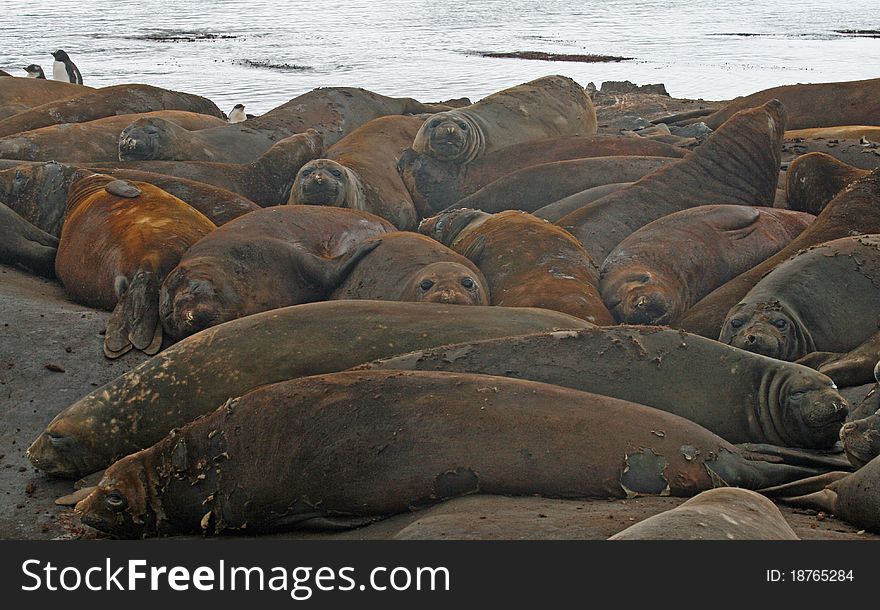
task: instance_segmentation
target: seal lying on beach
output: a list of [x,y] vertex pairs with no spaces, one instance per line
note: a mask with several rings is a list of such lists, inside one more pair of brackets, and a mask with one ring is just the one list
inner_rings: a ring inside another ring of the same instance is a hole
[[786,198],[790,209],[818,215],[830,201],[849,184],[868,175],[869,171],[851,166],[827,154],[815,152],[800,156],[791,163],[786,174]]
[[531,166],[567,160],[600,157],[627,156],[648,156],[680,158],[688,153],[683,149],[646,139],[604,135],[600,136],[565,136],[521,143],[503,148],[466,165],[442,162],[409,149],[403,152],[398,163],[398,169],[422,216],[426,217],[442,210],[504,176]]
[[181,110],[223,118],[223,112],[212,102],[200,96],[168,90],[141,84],[125,84],[106,87],[96,90],[85,89],[81,95],[58,100],[44,104],[0,121],[0,137],[64,123],[80,123],[120,114],[134,114],[165,110]]
[[604,301],[618,322],[629,324],[669,324],[713,289],[770,257],[784,247],[815,219],[812,215],[785,210],[728,205],[709,205],[688,209],[665,216],[641,228],[622,241],[609,255],[602,266],[600,290]]
[[375,245],[363,248],[362,243],[370,237],[392,231],[394,227],[380,218],[359,211],[303,206],[276,206],[251,213],[227,224],[188,249],[162,284],[159,311],[163,326],[170,337],[180,339],[217,324],[267,310],[325,299]]
[[472,163],[485,155],[515,144],[561,136],[594,135],[597,130],[596,114],[592,103],[582,87],[570,78],[559,76],[547,76],[494,93],[469,106],[436,114],[426,120],[413,141],[412,148],[416,153],[425,154],[442,162],[463,165]]
[[793,361],[813,352],[847,352],[856,348],[875,334],[880,316],[880,233],[833,240],[804,250],[778,266],[760,280],[727,315],[720,334],[720,341],[744,349],[782,360]]
[[78,96],[93,90],[93,88],[85,86],[44,79],[12,78],[4,82],[0,91],[0,120],[2,120],[35,107],[61,99]]
[[[81,123],[62,124],[45,127],[0,138],[0,158],[41,161],[56,161],[85,163],[116,160],[119,135],[120,130],[140,115],[112,116]],[[173,110],[164,110],[145,114],[163,118],[186,130],[197,130],[224,124],[222,119],[209,115]]]
[[734,116],[710,136],[705,142],[689,155],[644,177],[630,186],[587,205],[556,222],[575,236],[597,261],[604,261],[613,248],[634,231],[654,220],[677,211],[701,205],[725,203],[764,206],[772,206],[778,180],[781,140],[785,125],[785,112],[780,102],[772,101],[760,107],[742,111]]
[[418,117],[390,116],[376,119],[359,128],[329,148],[321,159],[310,161],[299,170],[293,185],[288,204],[330,205],[364,211],[386,219],[401,230],[415,230],[418,220],[413,201],[397,170],[397,160],[412,141],[422,122]]
[[0,263],[12,265],[20,265],[32,272],[45,277],[55,277],[55,260],[58,243],[58,239],[28,222],[7,206],[0,203]]
[[595,263],[579,243],[565,231],[527,213],[508,211],[493,215],[481,211],[461,209],[446,212],[422,221],[419,231],[437,240],[474,262],[486,278],[494,306],[537,307],[563,312],[600,325],[614,322],[598,294],[598,275]]
[[787,246],[765,261],[724,284],[705,297],[674,323],[677,328],[712,338],[718,337],[727,314],[761,279],[776,267],[803,249],[832,240],[859,233],[880,233],[880,169],[848,186],[826,206],[814,222]]
[[478,341],[427,349],[369,364],[365,368],[465,372],[516,377],[611,396],[660,409],[688,419],[733,442],[748,442],[810,448],[827,448],[835,443],[848,406],[828,377],[804,366],[777,361],[696,336],[657,327],[624,327],[620,326]]
[[184,131],[169,122],[153,119],[141,120],[124,129],[120,137],[119,160],[192,160],[231,163],[249,163],[263,154],[281,139],[316,128],[328,148],[359,127],[376,118],[391,115],[432,113],[448,109],[445,105],[423,104],[411,98],[395,98],[383,96],[364,89],[348,87],[326,87],[309,91],[262,115],[243,122],[195,132]]
[[91,175],[73,183],[70,191],[67,217],[62,231],[56,259],[56,273],[72,300],[85,305],[113,311],[104,340],[104,354],[113,359],[135,348],[154,355],[161,348],[162,330],[158,314],[159,285],[189,247],[215,229],[215,225],[189,205],[150,184],[125,181],[102,175]]
[[490,292],[483,274],[470,260],[432,239],[422,235],[406,232],[391,232],[367,239],[362,243],[365,248],[376,246],[359,261],[331,295],[331,299],[366,299],[440,303],[466,305],[489,305]]
[[75,508],[84,523],[124,538],[196,532],[215,533],[232,530],[264,532],[288,528],[313,517],[356,524],[472,493],[561,497],[630,497],[641,494],[687,496],[725,484],[753,488],[802,478],[815,470],[747,458],[734,446],[687,420],[633,403],[533,382],[470,374],[362,371],[302,378],[258,388],[165,437],[152,447],[127,457],[108,468],[95,490]]
[[59,414],[27,451],[33,464],[48,474],[76,478],[104,468],[116,459],[157,442],[172,429],[214,410],[231,396],[241,396],[254,387],[302,376],[338,371],[379,358],[443,344],[566,328],[575,329],[591,326],[585,320],[546,310],[488,307],[468,307],[425,303],[361,301],[322,302],[283,308],[249,316],[204,331],[186,339],[71,405]]
[[612,536],[609,540],[799,540],[775,505],[765,497],[750,490],[734,488],[720,488],[702,492],[675,508],[648,518]]

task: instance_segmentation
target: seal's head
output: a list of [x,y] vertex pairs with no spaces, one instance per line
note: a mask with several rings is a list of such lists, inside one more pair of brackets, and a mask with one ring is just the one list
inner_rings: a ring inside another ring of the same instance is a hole
[[482,275],[459,263],[451,262],[438,262],[426,266],[407,280],[407,284],[402,299],[406,301],[469,305],[489,305],[488,291],[485,280]]
[[614,317],[620,324],[667,325],[682,311],[683,305],[676,291],[669,290],[655,272],[633,263],[634,264],[619,267],[614,271],[603,276],[601,281],[602,297]]
[[422,220],[418,229],[419,233],[428,236],[445,245],[450,246],[464,230],[473,223],[490,218],[491,214],[478,210],[461,208],[446,211],[432,217]]
[[880,412],[869,417],[847,423],[840,429],[840,439],[843,444],[844,450],[851,464],[856,468],[860,468],[872,460],[880,454]]
[[141,118],[123,129],[118,140],[118,156],[120,161],[155,160],[160,160],[168,158],[167,151],[168,143],[172,142],[181,128],[169,121],[157,117]]
[[99,470],[103,467],[102,464],[96,463],[92,460],[93,453],[88,444],[82,440],[77,432],[75,421],[71,418],[56,418],[36,440],[30,446],[27,451],[27,456],[30,462],[38,469],[47,474],[65,478],[78,478]]
[[112,465],[92,492],[76,505],[75,511],[84,524],[119,538],[141,538],[155,533],[156,525],[156,514],[151,505],[148,484],[149,477],[144,466],[144,451],[126,457]]
[[412,147],[416,152],[428,155],[442,162],[462,164],[470,163],[482,155],[485,145],[482,132],[478,125],[465,113],[461,111],[449,111],[436,114],[428,118],[416,134]]
[[177,340],[182,339],[207,328],[231,320],[229,299],[225,295],[235,294],[235,290],[227,290],[222,275],[207,272],[200,272],[198,263],[190,264],[182,264],[175,268],[164,280],[160,290],[159,305],[159,315],[163,328],[169,336]]
[[23,165],[0,171],[0,200],[8,202],[12,208],[18,211],[24,211],[23,215],[33,224],[54,235],[59,235],[67,210],[68,189],[77,178],[77,168],[55,162],[47,162],[28,165]]
[[826,449],[832,446],[837,442],[842,424],[845,420],[848,410],[847,402],[839,393],[836,386],[830,378],[807,367],[796,365],[786,365],[785,374],[776,377],[778,381],[771,383],[771,391],[775,394],[779,409],[771,409],[771,416],[775,425],[783,430],[783,439],[787,445],[807,448]]
[[796,315],[777,301],[766,303],[742,303],[733,308],[723,324],[719,340],[724,343],[749,351],[782,360],[794,361],[812,351],[812,339]]
[[327,159],[315,159],[307,163],[299,170],[291,190],[288,204],[325,205],[339,207],[346,207],[349,190],[358,188],[351,172],[337,162]]

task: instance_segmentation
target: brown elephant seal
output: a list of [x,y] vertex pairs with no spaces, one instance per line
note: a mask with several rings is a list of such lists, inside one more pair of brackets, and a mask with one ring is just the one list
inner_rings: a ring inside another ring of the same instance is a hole
[[[71,184],[85,169],[79,166],[50,162],[22,165],[0,171],[0,201],[7,202],[9,206],[34,225],[52,235],[59,236],[67,211],[67,194]],[[126,180],[149,183],[184,201],[206,216],[216,225],[221,225],[236,217],[261,207],[241,195],[204,183],[166,175],[130,170],[103,170],[102,173]]]
[[58,239],[28,222],[7,206],[0,203],[0,263],[11,265],[19,265],[36,274],[46,277],[55,277],[55,260],[58,243]]
[[880,233],[880,216],[876,213],[880,207],[880,170],[875,172],[849,185],[830,202],[812,224],[787,246],[765,261],[724,284],[705,297],[676,322],[674,326],[690,332],[713,338],[718,337],[727,314],[760,280],[777,266],[805,248],[850,235],[861,233]]
[[600,157],[568,160],[531,166],[504,176],[451,205],[448,209],[476,209],[491,213],[513,210],[531,212],[573,194],[604,184],[635,181],[679,160],[667,157],[619,156],[615,157]]
[[255,161],[245,164],[236,164],[198,161],[129,161],[125,162],[88,164],[100,172],[106,169],[128,169],[168,175],[206,183],[237,193],[262,206],[278,205],[288,200],[292,184],[299,169],[306,163],[322,154],[324,145],[321,137],[317,131],[311,129],[302,133],[296,134],[279,141]]
[[612,536],[609,540],[795,540],[799,539],[774,503],[758,493],[746,489],[732,488],[719,488],[702,492],[675,508],[650,517]]
[[800,358],[798,362],[815,369],[829,376],[841,387],[851,387],[873,382],[877,372],[875,368],[876,364],[880,359],[880,330],[851,350],[843,353],[817,351]]
[[[542,310],[360,300],[320,302],[263,312],[208,329],[178,343],[68,407],[57,416],[28,450],[29,459],[45,473],[77,478],[105,467],[116,459],[157,442],[171,430],[215,409],[231,396],[239,396],[257,386],[308,375],[338,371],[376,359],[423,348],[469,340],[590,326],[587,322],[560,313]],[[218,363],[246,363],[247,367],[235,364],[230,368],[218,367]],[[110,421],[127,423],[110,427]]]
[[367,239],[363,245],[375,244],[374,248],[362,259],[332,293],[331,299],[364,299],[438,303],[468,305],[489,305],[489,291],[486,280],[478,268],[471,261],[429,237],[407,232],[391,232]]
[[595,134],[597,130],[596,114],[592,103],[582,87],[569,78],[561,76],[547,76],[494,93],[469,106],[435,114],[426,120],[413,141],[412,148],[416,153],[425,154],[445,163],[464,165],[471,163],[487,154],[513,145],[552,137]]
[[806,129],[792,130],[786,132],[785,137],[787,140],[798,139],[815,139],[817,138],[829,140],[859,140],[863,138],[876,142],[880,140],[880,125],[840,125],[838,126]]
[[548,221],[554,223],[563,217],[586,205],[607,195],[621,190],[626,187],[630,186],[633,182],[621,182],[619,183],[612,183],[594,187],[578,192],[546,205],[534,211],[533,214],[537,217]]
[[256,313],[286,306],[326,299],[375,244],[362,244],[370,237],[392,231],[394,226],[379,218],[363,212],[333,208],[314,208],[307,206],[276,206],[247,214],[227,224],[188,249],[174,269],[170,271],[162,284],[159,302],[159,314],[167,334],[174,339],[181,339],[211,326]]
[[527,213],[510,211],[493,215],[481,211],[461,209],[445,212],[422,222],[419,230],[473,261],[486,277],[493,306],[537,307],[563,312],[600,325],[611,324],[613,320],[598,294],[598,275],[595,263],[575,239],[565,231]]
[[162,110],[181,110],[223,118],[223,112],[212,102],[201,96],[168,90],[148,85],[136,84],[124,84],[106,87],[96,90],[86,90],[80,95],[53,101],[36,107],[0,121],[0,137],[4,137],[17,133],[63,123],[80,123],[115,115],[144,113]]
[[808,248],[776,267],[758,282],[728,314],[722,327],[719,340],[737,347],[782,360],[793,361],[813,352],[846,352],[856,348],[876,334],[880,307],[880,234],[846,237]]
[[281,139],[316,128],[328,148],[359,127],[376,118],[392,115],[432,113],[448,109],[446,105],[424,104],[411,98],[396,98],[384,96],[364,89],[348,87],[315,88],[262,115],[243,122],[194,132],[182,130],[167,122],[158,120],[140,121],[125,129],[120,137],[120,160],[192,160],[242,164],[254,161]]
[[411,197],[397,170],[397,160],[412,141],[422,122],[420,118],[408,116],[390,116],[376,119],[359,128],[326,150],[324,158],[311,161],[299,170],[293,185],[288,204],[328,205],[365,211],[386,219],[400,230],[415,230],[418,222],[417,214]]
[[790,209],[818,215],[831,200],[850,183],[866,176],[870,172],[844,163],[825,153],[814,152],[800,156],[791,163],[786,174],[786,199]]
[[785,112],[781,104],[774,100],[760,107],[742,111],[725,123],[691,154],[651,173],[628,187],[585,206],[560,219],[557,224],[571,232],[597,261],[603,261],[615,246],[637,229],[663,216],[700,205],[721,203],[766,206],[772,206],[777,184],[780,161],[781,138],[785,127]]
[[756,488],[768,482],[788,482],[816,470],[747,458],[728,442],[687,420],[637,404],[534,382],[479,375],[413,372],[358,371],[302,378],[258,388],[176,431],[149,448],[129,456],[109,467],[93,492],[75,507],[84,523],[123,538],[196,532],[213,533],[238,530],[265,532],[288,528],[313,517],[323,517],[341,524],[397,514],[466,494],[531,495],[571,498],[652,495],[688,496],[722,485]]
[[[137,117],[141,115],[112,116],[81,123],[62,124],[45,127],[0,138],[0,158],[40,161],[56,161],[85,163],[116,160],[119,135],[120,130]],[[214,116],[174,110],[155,111],[145,115],[161,117],[178,125],[181,129],[194,130],[225,124],[223,120]]]
[[803,139],[799,138],[792,140],[784,140],[782,162],[790,162],[800,156],[813,152],[825,153],[842,162],[857,168],[870,171],[880,167],[880,156],[876,153],[878,144],[860,139],[829,139],[819,138]]
[[774,498],[779,502],[793,506],[822,510],[865,530],[880,534],[880,457],[875,457],[869,463],[852,473],[842,472],[833,472],[791,483],[760,490],[764,494]]
[[712,290],[778,252],[802,232],[815,219],[812,215],[785,210],[729,205],[706,205],[680,211],[651,222],[624,239],[607,257],[601,268],[600,291],[603,299],[617,322],[629,324],[669,324]]
[[147,183],[133,183],[102,175],[91,175],[73,183],[70,190],[67,216],[62,231],[56,259],[56,273],[72,300],[85,305],[113,311],[104,340],[104,354],[113,359],[135,348],[154,355],[161,348],[162,330],[158,314],[159,285],[187,249],[216,228],[207,218],[184,202]]
[[78,96],[94,90],[92,87],[45,79],[14,78],[3,82],[3,86],[0,90],[0,121],[19,113],[27,111],[35,107],[61,99]]
[[514,144],[487,155],[469,164],[444,163],[430,156],[417,153],[411,149],[404,151],[398,163],[398,169],[421,214],[427,216],[442,210],[504,176],[531,166],[560,161],[597,157],[624,156],[648,156],[680,158],[687,153],[682,149],[645,139],[603,135],[605,136],[566,136]]
[[700,119],[713,129],[717,129],[737,112],[764,104],[775,99],[783,103],[788,117],[787,128],[792,130],[849,125],[875,125],[880,117],[880,78],[875,79],[829,83],[786,85],[763,90],[747,96],[737,98],[710,116]]
[[369,368],[466,372],[515,377],[611,396],[663,410],[688,419],[733,442],[747,442],[809,448],[827,448],[835,444],[848,407],[828,377],[804,366],[774,360],[682,332],[656,327],[626,327],[620,326],[477,341],[428,349],[370,364]]
[[851,464],[857,469],[862,467],[880,454],[880,413],[876,412],[865,418],[845,423],[841,429],[840,436],[844,450]]

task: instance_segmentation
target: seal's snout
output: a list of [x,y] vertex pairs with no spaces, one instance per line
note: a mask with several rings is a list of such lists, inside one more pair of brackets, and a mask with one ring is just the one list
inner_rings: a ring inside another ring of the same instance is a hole
[[68,478],[74,478],[86,475],[97,469],[90,466],[88,462],[88,453],[85,447],[73,437],[56,435],[46,431],[41,434],[31,445],[27,451],[27,456],[30,462],[38,469],[47,474]]

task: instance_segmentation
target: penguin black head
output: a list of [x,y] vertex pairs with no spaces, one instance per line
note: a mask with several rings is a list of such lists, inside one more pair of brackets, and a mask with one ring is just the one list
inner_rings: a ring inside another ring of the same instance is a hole
[[245,106],[243,105],[245,104],[238,103],[240,104],[236,104],[233,108],[233,110],[237,109],[241,109],[243,110]]
[[60,49],[52,53],[52,55],[57,61],[64,62],[69,62],[70,59],[67,53],[63,50]]
[[45,75],[40,65],[35,64],[31,64],[23,68],[28,74],[28,76],[32,78],[45,79]]

